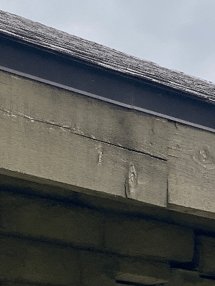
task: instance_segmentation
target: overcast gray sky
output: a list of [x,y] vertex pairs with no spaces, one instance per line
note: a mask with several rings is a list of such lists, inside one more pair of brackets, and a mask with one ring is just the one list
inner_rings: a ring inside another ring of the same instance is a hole
[[152,61],[160,65],[171,69],[178,70],[191,75],[211,81],[215,83],[215,39],[214,35],[215,27],[215,0],[39,0],[35,1],[29,0],[0,0],[0,9],[8,12],[13,13],[78,36],[104,45],[110,47],[146,60]]

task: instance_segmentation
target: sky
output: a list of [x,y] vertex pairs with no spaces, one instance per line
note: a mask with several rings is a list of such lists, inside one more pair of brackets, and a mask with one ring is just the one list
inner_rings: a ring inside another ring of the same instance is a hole
[[29,0],[0,0],[0,10],[6,11],[44,24],[80,37],[115,49],[145,60],[151,61],[170,69],[177,70],[196,77],[215,83],[215,0],[39,0],[35,1]]

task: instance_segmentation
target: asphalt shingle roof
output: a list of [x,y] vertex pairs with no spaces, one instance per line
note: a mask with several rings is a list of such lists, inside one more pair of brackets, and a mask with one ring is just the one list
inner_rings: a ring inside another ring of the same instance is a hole
[[191,96],[193,96],[205,101],[215,104],[215,84],[204,80],[187,75],[181,72],[171,70],[160,66],[152,62],[140,59],[101,45],[94,42],[83,39],[33,21],[6,12],[0,11],[0,33],[14,37],[22,41],[44,48],[63,54],[74,57],[105,68],[116,71],[129,76],[145,79],[186,93]]

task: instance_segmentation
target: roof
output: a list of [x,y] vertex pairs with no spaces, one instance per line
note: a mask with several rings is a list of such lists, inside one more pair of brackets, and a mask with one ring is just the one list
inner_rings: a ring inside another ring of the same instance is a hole
[[[0,140],[1,156],[0,174],[50,186],[53,196],[58,195],[52,187],[65,189],[61,195],[71,196],[70,191],[78,192],[89,195],[98,195],[105,198],[121,198],[127,204],[128,198],[161,208],[214,218],[215,208],[213,192],[215,163],[214,156],[215,110],[213,84],[177,72],[162,68],[152,63],[141,60],[91,42],[87,41],[8,13],[0,12],[0,40],[1,114],[2,140]],[[59,76],[69,78],[71,85],[57,80]],[[102,101],[104,85],[106,90],[107,100]],[[192,127],[205,128],[213,133],[200,130]],[[130,173],[134,173],[134,182],[130,182]],[[120,104],[125,101],[131,108]],[[158,213],[152,208],[149,213]],[[143,111],[150,106],[148,112]],[[154,110],[160,114],[153,114]],[[184,123],[193,127],[184,126]]]
[[0,33],[14,37],[19,40],[63,54],[77,58],[104,68],[118,72],[122,74],[134,77],[141,79],[145,79],[174,89],[175,90],[184,92],[190,95],[210,103],[215,103],[215,84],[210,82],[193,77],[180,72],[161,67],[155,63],[137,58],[104,46],[69,34],[33,21],[6,12],[0,11]]

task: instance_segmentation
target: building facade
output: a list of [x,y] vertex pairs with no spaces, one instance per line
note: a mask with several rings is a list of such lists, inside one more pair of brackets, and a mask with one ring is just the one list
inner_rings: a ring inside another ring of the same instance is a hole
[[215,115],[215,85],[150,63],[14,15],[0,11],[0,116],[1,120],[0,155],[0,232],[0,280],[2,285],[69,285],[100,286],[125,285],[208,286],[215,285],[215,149],[214,145]]

